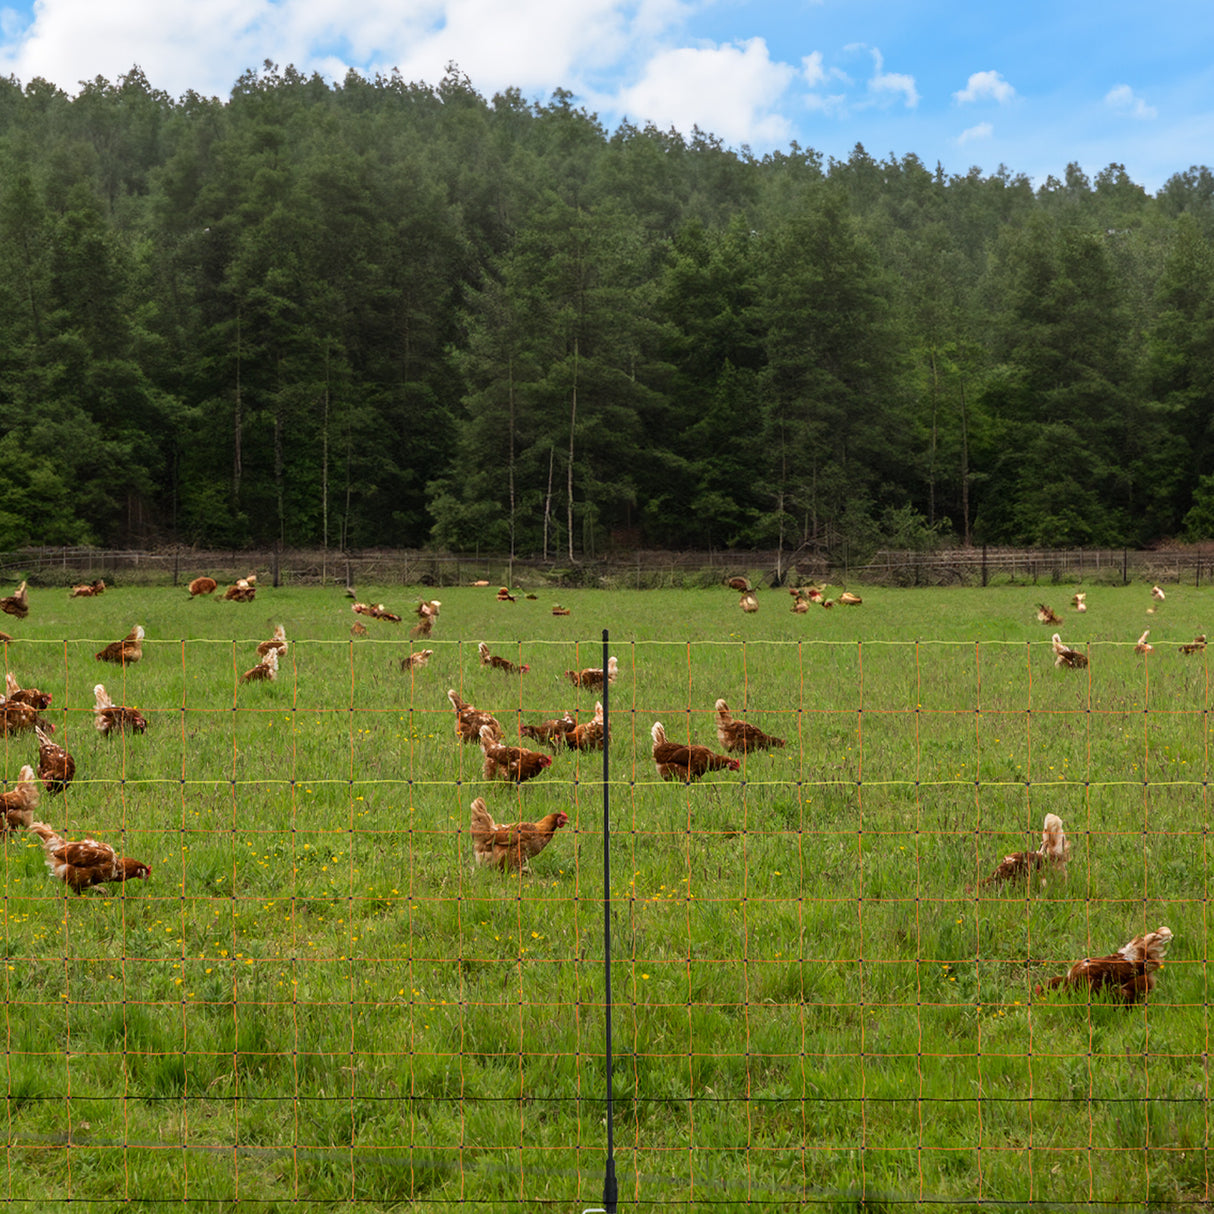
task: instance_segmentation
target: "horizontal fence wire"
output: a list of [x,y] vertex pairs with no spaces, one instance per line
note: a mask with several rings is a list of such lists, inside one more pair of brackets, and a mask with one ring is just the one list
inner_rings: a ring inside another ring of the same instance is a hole
[[[969,1207],[1032,1209],[1177,1208],[1209,1202],[1209,680],[1204,655],[1135,655],[1132,645],[1092,643],[1086,668],[1059,670],[1047,642],[620,641],[610,699],[612,885],[602,887],[602,754],[519,738],[520,726],[561,716],[591,722],[598,693],[564,674],[602,663],[596,643],[513,642],[496,650],[527,673],[486,668],[474,643],[432,640],[427,664],[403,669],[401,643],[294,641],[270,683],[241,681],[254,660],[246,643],[146,641],[141,665],[105,669],[109,696],[144,713],[148,730],[101,735],[93,707],[95,641],[27,642],[5,648],[14,675],[35,671],[61,689],[44,715],[78,768],[62,795],[43,791],[33,815],[70,841],[93,837],[151,866],[151,876],[73,893],[46,869],[42,842],[19,825],[4,835],[6,1146],[0,1196],[27,1210],[58,1202],[264,1209],[277,1202],[383,1209],[582,1209],[599,1205],[610,1082],[621,1206],[638,1209]],[[1151,992],[1135,998],[1051,981],[1166,924],[1174,939]],[[496,716],[506,741],[546,753],[551,763],[526,783],[485,778],[482,747],[458,740],[449,693]],[[478,797],[498,824],[569,815],[523,871],[476,864],[470,812]],[[663,778],[653,760],[657,722],[671,743],[701,745],[730,761],[698,779]],[[1004,857],[1038,850],[1047,813],[1062,819],[1070,859],[995,879]],[[725,752],[716,700],[783,743]],[[614,1066],[605,1065],[602,906],[610,906],[614,980]],[[7,790],[39,752],[32,735],[10,725],[3,739]]]

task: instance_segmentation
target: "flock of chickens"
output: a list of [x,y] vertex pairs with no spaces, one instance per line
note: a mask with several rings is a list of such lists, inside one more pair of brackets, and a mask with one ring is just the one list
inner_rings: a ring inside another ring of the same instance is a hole
[[[0,795],[0,817],[4,831],[27,829],[40,839],[50,872],[77,895],[95,885],[150,877],[151,867],[91,838],[69,842],[35,816],[43,791],[60,794],[75,776],[75,760],[50,737],[55,727],[40,715],[50,706],[51,694],[21,686],[10,672],[0,704],[0,733],[34,732],[39,746],[38,769],[23,765],[15,789]],[[459,741],[479,745],[484,756],[483,777],[523,783],[547,771],[557,750],[602,750],[606,726],[602,701],[596,703],[592,719],[579,723],[573,714],[520,726],[520,737],[548,747],[552,754],[505,743],[502,724],[490,713],[466,701],[452,688],[446,692],[455,715],[455,732]],[[725,699],[714,702],[719,752],[705,745],[670,741],[661,720],[651,726],[652,758],[659,778],[689,783],[714,770],[740,771],[739,755],[786,746],[785,740],[733,716]],[[1172,937],[1170,928],[1163,926],[1133,939],[1112,955],[1081,960],[1036,992],[1067,986],[1107,991],[1128,1005],[1152,990]],[[563,810],[533,821],[498,824],[479,795],[471,803],[470,831],[476,864],[508,871],[524,872],[570,818]],[[1028,880],[1041,869],[1065,876],[1070,847],[1059,816],[1047,813],[1039,849],[1007,855],[981,886]],[[104,736],[119,731],[145,732],[148,722],[136,709],[114,704],[101,682],[95,685],[94,725]],[[257,646],[258,663],[241,675],[242,682],[274,679],[288,641],[280,624],[272,637]],[[96,660],[126,666],[142,660],[145,628],[140,626],[95,654]],[[598,690],[615,683],[620,669],[613,655],[605,667],[564,671],[564,676],[575,688]],[[482,665],[514,677],[526,674],[531,667],[494,655],[483,641],[477,646]],[[429,636],[442,604],[435,600],[419,602],[413,637]],[[1056,632],[1052,639],[1057,666],[1086,667],[1087,656],[1064,645]],[[0,600],[0,610],[23,619],[28,612],[28,590],[24,581],[14,595]],[[395,623],[402,619],[379,604],[354,603],[354,614]],[[254,574],[230,586],[224,597],[249,602],[256,593]],[[425,667],[434,651],[424,648],[401,660],[401,670]],[[74,586],[69,597],[90,597],[105,592],[103,580]],[[794,605],[817,601],[829,606],[819,589],[794,590]],[[190,596],[215,593],[217,582],[207,577],[190,582]],[[742,591],[744,611],[755,591],[743,578],[729,584]],[[1044,623],[1061,623],[1048,606],[1039,603],[1037,617]],[[1071,602],[1076,611],[1087,612],[1086,596],[1078,592]],[[1138,640],[1136,652],[1151,652],[1147,631]],[[1181,651],[1196,652],[1206,644],[1202,635]],[[1152,599],[1162,601],[1165,593],[1156,585]],[[858,595],[838,599],[858,606]]]

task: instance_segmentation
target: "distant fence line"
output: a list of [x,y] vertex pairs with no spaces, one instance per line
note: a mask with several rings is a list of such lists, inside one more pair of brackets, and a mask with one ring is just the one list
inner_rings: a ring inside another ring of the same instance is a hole
[[183,585],[203,573],[224,583],[256,571],[261,585],[422,585],[440,587],[484,581],[533,589],[570,587],[649,588],[710,586],[741,575],[762,586],[809,583],[903,586],[983,586],[1002,583],[1091,582],[1114,584],[1142,581],[1198,585],[1214,576],[1214,543],[1166,550],[1096,549],[1020,549],[1001,547],[961,547],[928,551],[882,550],[863,563],[833,561],[821,556],[763,551],[668,552],[649,549],[586,562],[501,555],[458,554],[407,549],[381,549],[346,552],[309,549],[209,550],[185,548],[158,551],[80,547],[38,547],[6,552],[0,560],[0,575],[54,586],[106,578],[116,584]]

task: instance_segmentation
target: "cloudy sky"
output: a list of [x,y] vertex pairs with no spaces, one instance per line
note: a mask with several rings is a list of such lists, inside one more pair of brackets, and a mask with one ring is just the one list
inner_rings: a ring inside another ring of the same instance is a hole
[[239,74],[268,60],[339,81],[350,67],[368,75],[398,69],[407,80],[436,83],[453,61],[485,97],[512,85],[541,103],[562,87],[611,129],[622,119],[691,131],[694,125],[756,155],[796,143],[842,159],[860,142],[875,158],[912,153],[950,173],[1005,166],[1040,183],[1076,160],[1089,175],[1117,162],[1152,193],[1174,172],[1214,161],[1214,5],[1208,0],[1029,0],[998,6],[965,0],[14,0],[0,0],[0,72],[24,83],[41,76],[74,94],[81,80],[117,77],[138,64],[153,86],[178,97],[188,89],[225,98]]

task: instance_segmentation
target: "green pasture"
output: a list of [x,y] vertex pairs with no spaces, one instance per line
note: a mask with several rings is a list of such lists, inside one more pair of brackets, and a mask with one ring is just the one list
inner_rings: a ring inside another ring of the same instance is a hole
[[[26,1210],[194,1204],[214,1210],[581,1210],[601,1203],[605,1155],[602,756],[559,753],[545,775],[521,787],[481,780],[480,750],[455,740],[449,686],[507,725],[595,707],[560,672],[601,663],[604,628],[621,673],[610,691],[615,1148],[622,1209],[691,1210],[1106,1206],[1173,1208],[1209,1200],[1208,944],[1211,694],[1207,655],[1182,656],[1177,646],[1214,627],[1214,590],[1171,587],[1153,615],[1147,586],[1090,589],[1086,615],[1069,609],[1072,586],[916,591],[857,587],[864,605],[793,615],[787,593],[765,589],[752,616],[731,590],[551,593],[499,604],[493,588],[447,588],[431,639],[409,642],[418,588],[358,588],[406,618],[352,637],[350,601],[334,590],[261,588],[251,605],[188,599],[184,589],[114,588],[93,600],[35,587],[28,620],[4,619],[7,670],[54,695],[49,717],[78,764],[75,783],[38,812],[70,839],[93,835],[152,865],[151,880],[71,895],[48,875],[37,840],[21,832],[4,838],[5,1152],[0,1197]],[[1164,922],[1176,936],[1152,999],[1133,1008],[1032,991],[1035,984]],[[658,782],[650,756],[650,726],[713,746],[715,698],[788,743],[690,786]],[[571,821],[523,877],[476,869],[468,834],[469,802],[481,794],[500,822],[565,810]],[[1005,853],[1035,846],[1049,811],[1061,815],[1073,847],[1068,879],[974,891]],[[150,719],[146,735],[102,738],[91,725],[95,682]],[[292,644],[272,685],[237,682],[278,622]],[[1062,639],[1091,653],[1087,671],[1056,670],[1038,601],[1063,615]],[[92,656],[138,623],[147,629],[142,662],[122,670]],[[25,733],[0,739],[9,786],[37,748]],[[511,677],[479,665],[478,641],[531,670]],[[412,643],[434,650],[428,667],[401,673]],[[1138,657],[1133,641],[1149,625],[1155,653]]]

